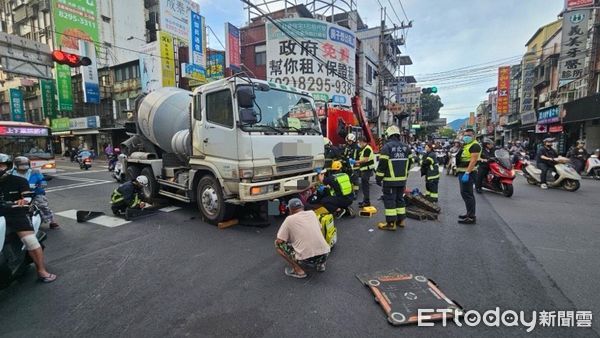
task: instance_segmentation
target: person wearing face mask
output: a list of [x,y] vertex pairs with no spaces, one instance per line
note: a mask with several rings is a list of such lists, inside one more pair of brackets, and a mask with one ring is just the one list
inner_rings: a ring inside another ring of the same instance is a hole
[[474,130],[470,128],[465,130],[462,140],[463,140],[463,144],[462,148],[456,156],[457,160],[457,169],[460,186],[461,197],[464,200],[467,212],[463,215],[459,215],[459,223],[466,224],[476,224],[476,202],[473,190],[473,186],[475,182],[476,176],[477,163],[479,160],[482,149],[481,145],[474,139]]
[[543,189],[548,189],[547,184],[547,174],[549,170],[554,169],[555,164],[558,157],[558,153],[552,148],[552,143],[554,142],[554,138],[547,138],[543,140],[543,145],[538,151],[536,155],[536,161],[537,167],[541,170],[540,179],[541,184],[539,185]]

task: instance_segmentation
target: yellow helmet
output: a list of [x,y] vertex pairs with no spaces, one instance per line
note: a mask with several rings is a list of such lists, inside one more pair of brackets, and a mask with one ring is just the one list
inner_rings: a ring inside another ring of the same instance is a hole
[[387,127],[386,134],[389,138],[390,137],[393,135],[400,135],[400,129],[396,126],[394,125]]
[[340,161],[333,161],[331,167],[332,170],[337,171],[342,169],[342,162]]

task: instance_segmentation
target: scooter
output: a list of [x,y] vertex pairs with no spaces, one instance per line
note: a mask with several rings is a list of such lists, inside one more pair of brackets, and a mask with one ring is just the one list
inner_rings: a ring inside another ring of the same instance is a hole
[[446,174],[449,175],[457,176],[458,172],[457,171],[457,166],[456,157],[458,153],[459,152],[449,152],[449,159],[448,163],[446,167]]
[[594,155],[591,155],[586,161],[584,169],[582,173],[582,177],[587,178],[592,178],[598,180],[600,180],[600,160],[597,155],[600,151],[596,150]]
[[[555,170],[549,170],[547,183],[548,187],[552,187],[557,188],[561,187],[568,191],[573,192],[579,189],[581,177],[573,167],[569,163],[569,159],[564,157],[560,157],[556,158],[557,164],[554,166]],[[528,183],[532,185],[539,185],[541,181],[540,178],[541,170],[533,166],[528,161],[524,163],[523,174],[527,180]]]
[[85,170],[90,170],[88,169],[92,167],[92,156],[91,152],[87,151],[82,151],[78,154],[77,158],[77,162],[78,162],[80,166],[80,169]]
[[492,191],[501,193],[506,197],[511,197],[514,191],[513,186],[513,181],[516,177],[510,159],[509,152],[503,149],[495,150],[494,158],[489,158],[489,165],[490,169],[488,175],[484,179],[482,183],[482,187]]
[[118,158],[120,154],[120,149],[118,148],[114,148],[113,153],[114,154],[109,155],[108,162],[108,170],[112,172],[113,171],[114,171],[116,163],[118,162]]
[[124,162],[127,157],[125,154],[119,154],[116,162],[114,166],[114,169],[112,173],[112,176],[117,182],[121,183],[125,181],[126,179],[126,175],[123,169],[124,167]]
[[[22,275],[33,261],[16,233],[12,232],[7,232],[6,222],[4,217],[0,217],[0,289],[6,288],[17,278]],[[35,232],[36,237],[44,249],[43,243],[47,237],[45,233],[39,229],[42,221],[40,210],[34,205],[30,203],[29,208],[30,208],[29,217]],[[10,207],[18,207],[12,202],[0,200],[0,205],[5,208]],[[25,199],[30,200],[30,198]]]
[[528,157],[526,153],[527,152],[518,152],[515,156],[516,159],[514,165],[514,169],[520,171],[522,171],[524,162],[527,158]]

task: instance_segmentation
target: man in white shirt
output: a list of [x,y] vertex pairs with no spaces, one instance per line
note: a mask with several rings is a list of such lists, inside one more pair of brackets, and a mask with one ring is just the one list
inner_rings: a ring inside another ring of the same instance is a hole
[[304,211],[304,207],[300,199],[294,198],[289,201],[288,206],[291,214],[284,221],[279,230],[275,242],[276,251],[291,265],[285,268],[285,275],[296,278],[306,278],[307,274],[302,267],[302,265],[316,266],[316,270],[320,272],[325,271],[325,266],[330,247],[327,243],[322,233],[321,226],[317,217],[313,211]]

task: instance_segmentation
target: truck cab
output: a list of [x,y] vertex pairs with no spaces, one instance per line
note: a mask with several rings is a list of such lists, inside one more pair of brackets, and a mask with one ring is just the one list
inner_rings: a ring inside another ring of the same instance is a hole
[[[132,152],[125,163],[130,177],[139,174],[150,175],[151,183],[145,193],[149,198],[161,195],[187,202],[196,202],[205,220],[214,223],[230,218],[235,205],[268,201],[298,193],[316,181],[315,169],[324,166],[323,139],[313,100],[309,94],[288,86],[238,76],[213,82],[197,88],[191,93],[173,88],[162,88],[142,98],[137,110],[138,140],[130,142],[134,150],[144,149]],[[185,114],[185,124],[179,120],[183,109]]]

